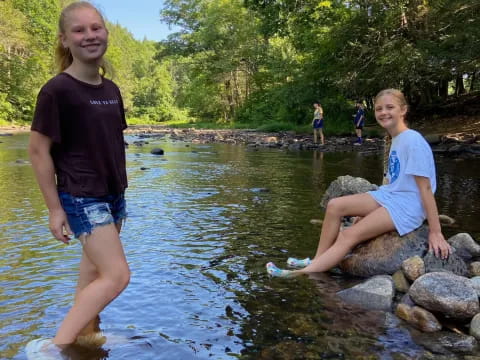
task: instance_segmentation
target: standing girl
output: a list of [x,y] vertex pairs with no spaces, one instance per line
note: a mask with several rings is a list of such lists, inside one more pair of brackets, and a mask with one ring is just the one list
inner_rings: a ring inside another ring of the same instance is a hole
[[321,144],[324,145],[323,122],[323,110],[320,104],[321,103],[316,102],[315,104],[314,102],[314,117],[312,123],[313,130],[314,134],[314,142],[316,145],[317,141],[318,135],[320,135]]
[[[267,263],[267,271],[271,276],[287,277],[298,274],[327,271],[336,265],[359,243],[396,229],[401,236],[416,229],[427,219],[429,226],[429,248],[438,257],[445,259],[451,252],[451,248],[442,235],[434,194],[436,187],[436,179],[433,155],[430,147],[421,134],[408,128],[405,121],[408,107],[403,94],[394,88],[380,91],[375,100],[375,114],[377,122],[393,137],[389,158],[388,184],[375,191],[341,197],[330,200],[327,206],[319,243],[315,256],[312,260],[289,258],[286,262],[291,266],[304,268],[292,271],[279,269],[272,263]],[[359,216],[363,218],[350,227],[340,232],[340,223],[343,216]]]
[[362,132],[365,120],[365,112],[363,104],[360,101],[356,103],[357,112],[354,116],[354,125],[355,131],[357,138],[356,142],[354,142],[354,145],[361,145],[362,143]]
[[80,1],[68,5],[60,14],[58,43],[56,52],[60,73],[45,84],[39,93],[31,131],[29,150],[32,165],[49,213],[49,227],[55,238],[65,243],[69,242],[71,233],[80,240],[83,249],[74,303],[65,317],[54,338],[33,340],[27,346],[28,359],[59,358],[62,347],[73,343],[82,332],[88,331],[94,320],[103,309],[124,290],[129,282],[130,272],[119,236],[122,223],[126,216],[126,207],[124,194],[127,184],[123,130],[127,127],[120,90],[113,82],[103,77],[104,71],[103,57],[107,48],[108,32],[103,18],[99,11],[88,2]]

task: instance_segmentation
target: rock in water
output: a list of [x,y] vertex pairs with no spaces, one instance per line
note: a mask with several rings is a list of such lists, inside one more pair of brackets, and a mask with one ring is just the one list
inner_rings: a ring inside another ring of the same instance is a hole
[[409,294],[413,301],[420,306],[433,312],[439,312],[444,314],[449,317],[456,319],[470,319],[480,311],[478,295],[470,279],[447,272],[432,272],[419,277],[412,285],[409,290]]
[[154,148],[151,150],[151,154],[156,155],[164,155],[164,150],[160,148]]
[[372,184],[367,180],[359,177],[354,177],[347,175],[345,176],[340,176],[330,184],[322,198],[320,205],[325,209],[329,200],[338,197],[360,193],[364,193],[370,191],[377,190],[379,186]]
[[391,310],[393,297],[395,292],[393,281],[391,277],[383,275],[384,276],[376,276],[371,278],[366,281],[351,288],[339,291],[337,295],[345,301],[345,302],[358,305],[366,309],[387,311]]
[[428,226],[422,225],[421,227],[412,232],[400,237],[397,231],[390,232],[358,245],[339,265],[343,271],[352,275],[366,277],[385,274],[392,274],[399,270],[404,260],[417,255],[423,257],[428,248]]

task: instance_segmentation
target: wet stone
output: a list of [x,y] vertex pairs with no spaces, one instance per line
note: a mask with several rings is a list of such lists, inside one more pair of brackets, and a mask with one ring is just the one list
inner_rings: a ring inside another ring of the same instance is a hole
[[414,302],[420,306],[428,310],[442,313],[454,319],[469,319],[480,311],[478,296],[470,280],[470,279],[447,272],[432,272],[419,277],[411,286],[408,293]]
[[422,275],[425,274],[425,265],[423,259],[419,256],[418,255],[405,260],[402,264],[402,270],[406,277],[407,278],[411,281],[415,280]]
[[433,252],[429,252],[423,259],[425,266],[425,272],[435,272],[444,271],[451,272],[457,275],[462,276],[467,276],[469,272],[466,264],[464,260],[455,252],[449,255],[450,256],[446,259],[437,258]]
[[428,246],[428,227],[423,224],[420,228],[410,233],[400,237],[398,232],[394,231],[384,234],[359,245],[340,263],[340,268],[345,272],[357,276],[366,277],[383,274],[392,274],[401,268],[402,263],[407,259],[417,255],[422,256],[427,252]]

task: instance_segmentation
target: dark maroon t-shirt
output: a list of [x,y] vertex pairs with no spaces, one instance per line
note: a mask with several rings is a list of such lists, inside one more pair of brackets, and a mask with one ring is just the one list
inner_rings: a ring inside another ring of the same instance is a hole
[[78,197],[95,197],[120,194],[127,188],[127,182],[123,130],[127,127],[121,95],[117,86],[110,80],[103,78],[101,85],[93,85],[80,81],[65,73],[60,73],[45,84],[38,95],[34,117],[31,130],[37,131],[51,138],[53,142],[51,153],[55,167],[58,190],[66,192]]

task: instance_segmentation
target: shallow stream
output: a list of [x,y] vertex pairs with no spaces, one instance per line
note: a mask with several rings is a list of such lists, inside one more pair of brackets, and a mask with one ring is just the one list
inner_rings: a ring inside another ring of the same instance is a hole
[[[320,199],[330,182],[341,175],[361,176],[376,184],[381,181],[381,155],[363,155],[357,152],[347,153],[291,152],[273,149],[249,150],[246,146],[221,144],[199,145],[150,139],[143,147],[131,145],[127,150],[127,164],[130,187],[126,193],[129,215],[122,237],[132,274],[130,286],[101,314],[101,328],[107,333],[129,338],[128,343],[104,347],[105,352],[77,353],[72,359],[293,359],[366,359],[416,358],[424,350],[411,339],[408,328],[391,314],[364,311],[347,306],[335,297],[335,292],[360,280],[329,274],[287,280],[267,278],[265,263],[272,260],[281,265],[290,256],[313,256],[320,228],[309,221],[321,218]],[[66,246],[54,240],[47,229],[47,213],[27,158],[27,135],[0,136],[0,359],[25,359],[24,345],[35,337],[52,337],[62,318],[72,303],[81,248],[78,241]],[[445,229],[445,236],[466,231],[480,241],[480,159],[459,160],[437,157],[438,189],[437,196],[440,212],[457,219],[456,228]],[[163,147],[165,156],[150,155],[151,147]],[[128,136],[127,141],[131,144],[139,138]]]

